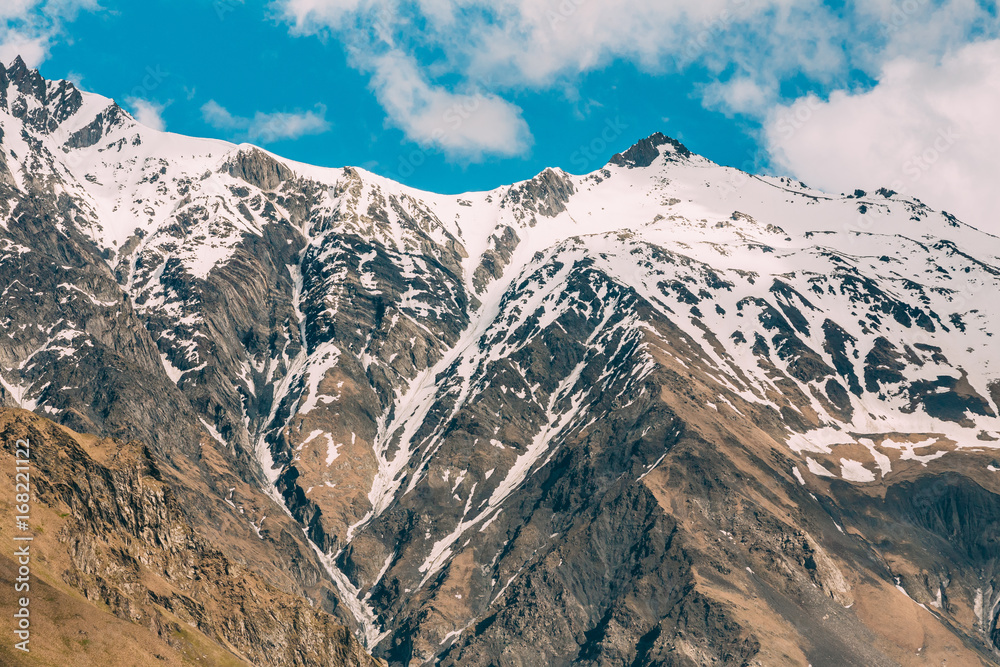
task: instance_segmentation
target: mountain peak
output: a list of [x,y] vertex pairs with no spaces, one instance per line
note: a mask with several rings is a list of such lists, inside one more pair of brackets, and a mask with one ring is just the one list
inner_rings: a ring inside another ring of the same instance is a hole
[[672,152],[684,158],[690,157],[692,153],[682,143],[659,132],[657,132],[639,141],[627,150],[612,157],[608,163],[618,166],[629,168],[646,167],[650,166],[661,154],[659,147],[664,146],[670,146]]
[[[62,123],[73,116],[84,107],[84,96],[70,80],[49,81],[42,76],[37,69],[29,68],[22,56],[17,56],[6,69],[0,64],[0,104],[4,105],[10,113],[32,127],[44,134],[50,134],[56,131]],[[34,99],[36,103],[29,104],[19,97]]]
[[21,56],[17,55],[11,62],[7,69],[7,71],[13,75],[14,71],[21,74],[26,73],[30,70]]
[[30,69],[20,55],[18,54],[7,69],[7,75],[11,83],[15,85],[19,91],[25,94],[30,94],[40,99],[43,99],[46,86],[46,82],[37,69]]

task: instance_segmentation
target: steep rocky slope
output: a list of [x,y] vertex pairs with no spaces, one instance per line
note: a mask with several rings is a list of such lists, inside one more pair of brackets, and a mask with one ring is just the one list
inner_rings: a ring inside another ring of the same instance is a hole
[[260,149],[160,133],[141,126],[111,101],[38,76],[17,61],[0,76],[2,147],[0,273],[5,284],[0,361],[4,400],[84,432],[142,440],[194,528],[234,562],[338,615],[374,654],[395,664],[935,664],[995,664],[1000,656],[1000,481],[1000,358],[988,296],[1000,286],[1000,240],[890,191],[829,195],[783,178],[759,178],[713,164],[661,134],[646,138],[591,175],[547,170],[532,180],[488,192],[448,196],[416,191],[358,169],[321,169],[280,159]]
[[[30,443],[29,467],[34,484],[31,518],[30,548],[35,554],[32,589],[24,594],[34,601],[35,634],[28,655],[3,643],[4,664],[195,664],[204,660],[210,664],[378,666],[346,628],[294,596],[279,591],[233,562],[194,534],[146,447],[77,434],[38,416],[20,410],[0,409],[0,428],[5,476],[12,489],[15,442]],[[14,587],[14,562],[5,553],[2,580],[8,591]],[[9,535],[14,524],[15,505],[5,502],[2,531]],[[135,640],[129,648],[113,643],[114,636]],[[114,616],[141,627],[145,633],[112,620]],[[5,607],[13,608],[13,601],[4,596]],[[8,626],[13,614],[3,614]]]

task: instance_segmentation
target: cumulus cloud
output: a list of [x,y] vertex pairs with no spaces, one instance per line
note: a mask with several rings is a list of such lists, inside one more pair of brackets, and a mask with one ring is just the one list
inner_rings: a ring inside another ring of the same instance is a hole
[[372,60],[373,73],[371,85],[392,123],[404,131],[410,139],[423,146],[437,146],[451,157],[476,160],[487,154],[502,155],[518,155],[529,147],[533,139],[518,107],[492,94],[476,90],[469,92],[451,92],[440,86],[431,85],[425,78],[412,58],[398,51],[393,51]]
[[289,139],[296,139],[309,135],[321,134],[329,130],[330,126],[325,117],[326,108],[319,105],[315,111],[311,110],[303,112],[274,112],[270,113],[258,112],[252,117],[243,117],[234,115],[213,99],[201,107],[203,119],[214,128],[227,131],[235,138],[266,144]]
[[710,83],[702,89],[702,93],[704,105],[708,108],[721,111],[727,115],[741,114],[754,116],[764,114],[770,110],[777,100],[777,85],[774,81],[763,84],[749,76],[738,76],[724,82],[718,81]]
[[41,0],[6,0],[0,7],[0,20],[7,21],[17,19],[23,20],[34,10],[41,4]]
[[337,31],[367,29],[399,44],[413,40],[443,49],[448,61],[474,76],[492,76],[499,83],[547,85],[560,76],[592,70],[614,59],[627,59],[651,70],[702,60],[719,69],[726,67],[734,50],[740,50],[742,60],[753,57],[769,61],[774,68],[794,65],[797,69],[824,70],[837,66],[842,58],[837,47],[841,34],[835,29],[838,23],[820,0],[676,0],[672,2],[565,0],[293,0],[277,0],[278,7],[299,32]]
[[1000,130],[997,126],[997,111],[1000,107],[1000,39],[970,44],[936,62],[899,58],[887,63],[873,88],[863,92],[836,91],[825,101],[811,95],[772,110],[765,125],[765,139],[777,167],[813,185],[837,191],[883,187],[918,197],[935,208],[942,208],[975,226],[1000,235],[1000,197],[997,193],[997,157],[1000,153]]
[[50,42],[47,36],[35,35],[14,29],[0,29],[0,62],[8,64],[20,55],[29,67],[36,67],[46,59]]
[[938,56],[962,47],[969,42],[971,35],[986,36],[996,33],[998,22],[995,1],[992,10],[989,3],[975,0],[868,0],[853,4],[854,20],[858,37],[853,46],[857,52],[859,66],[879,70],[884,62],[900,57]]
[[[806,71],[821,77],[843,66],[838,24],[819,0],[686,0],[680,2],[557,0],[276,0],[277,6],[297,34],[330,33],[349,46],[353,64],[372,75],[372,85],[392,122],[420,144],[436,146],[453,157],[477,158],[487,154],[509,155],[525,151],[533,143],[519,108],[501,98],[505,93],[525,87],[542,88],[564,83],[621,58],[649,71],[679,70],[695,63],[729,79],[734,61],[743,87],[718,88],[718,103],[761,104],[749,95],[768,98],[774,94],[764,88],[778,79],[749,80],[747,71]],[[440,121],[442,110],[469,102],[470,88],[480,110],[458,129]],[[415,56],[430,51],[444,56],[427,65]]]
[[249,119],[237,119],[226,109],[213,100],[211,100],[205,104],[201,108],[203,120],[213,127],[220,129],[235,129],[239,126],[249,126]]
[[135,97],[130,97],[126,99],[126,104],[131,111],[134,118],[141,124],[158,131],[163,131],[167,128],[162,117],[162,112],[167,105],[153,101]]
[[0,61],[8,63],[19,54],[30,67],[36,67],[46,59],[51,45],[63,34],[65,23],[74,20],[80,11],[95,11],[100,9],[97,0],[4,0],[0,5]]
[[[372,86],[392,122],[420,144],[436,146],[452,156],[514,153],[530,146],[530,134],[518,108],[502,98],[514,90],[557,87],[571,90],[577,77],[617,61],[628,61],[646,72],[689,71],[702,82],[697,88],[706,108],[774,124],[790,105],[784,89],[828,91],[845,88],[815,113],[820,117],[834,116],[834,109],[873,113],[864,132],[888,141],[878,130],[885,115],[874,108],[900,74],[894,72],[907,60],[934,63],[964,48],[973,39],[991,39],[1000,35],[1000,15],[994,3],[977,0],[850,0],[836,7],[822,0],[674,0],[670,2],[570,0],[272,0],[295,34],[329,34],[348,45],[355,66],[372,74]],[[441,124],[442,109],[468,101],[469,89],[476,89],[484,111],[482,123],[468,122],[456,132]],[[942,91],[967,97],[954,107],[966,108],[977,95],[973,86],[961,88],[933,79],[921,79],[917,71],[907,81],[910,95],[928,99]],[[767,138],[780,168],[803,165],[799,146],[785,142],[773,128]],[[928,139],[918,123],[907,121],[892,128],[898,146],[922,146]],[[859,71],[881,82],[871,96],[846,90]],[[860,181],[871,175],[856,162],[841,164],[844,179]],[[967,130],[997,136],[1000,131],[972,121]],[[869,121],[860,117],[854,120],[859,129]],[[797,140],[805,143],[808,131]]]

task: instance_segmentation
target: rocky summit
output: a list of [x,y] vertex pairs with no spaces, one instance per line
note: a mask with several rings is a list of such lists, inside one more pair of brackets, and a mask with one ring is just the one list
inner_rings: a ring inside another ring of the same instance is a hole
[[1000,372],[1000,239],[889,190],[833,195],[785,178],[755,176],[712,163],[660,133],[644,139],[589,175],[548,169],[531,180],[486,192],[450,196],[418,191],[357,168],[329,169],[290,162],[256,147],[174,135],[145,128],[111,100],[42,77],[19,60],[0,70],[0,395],[0,429],[50,442],[38,502],[52,508],[50,585],[177,649],[176,628],[191,628],[205,644],[249,664],[366,664],[361,648],[388,665],[1000,665]]

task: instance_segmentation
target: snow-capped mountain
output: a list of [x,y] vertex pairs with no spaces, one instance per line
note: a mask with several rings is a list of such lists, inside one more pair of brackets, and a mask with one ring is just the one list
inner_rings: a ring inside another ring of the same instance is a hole
[[977,664],[1000,657],[1000,375],[999,316],[989,300],[1000,288],[1000,239],[889,190],[832,196],[788,179],[752,176],[711,162],[659,133],[643,140],[594,173],[575,176],[553,168],[514,186],[455,196],[417,191],[357,168],[324,169],[288,161],[253,146],[179,136],[143,127],[111,100],[42,78],[19,60],[0,72],[0,266],[3,277],[2,399],[82,432],[137,439],[149,445],[197,529],[276,585],[334,612],[389,664],[939,664],[942,656]]

